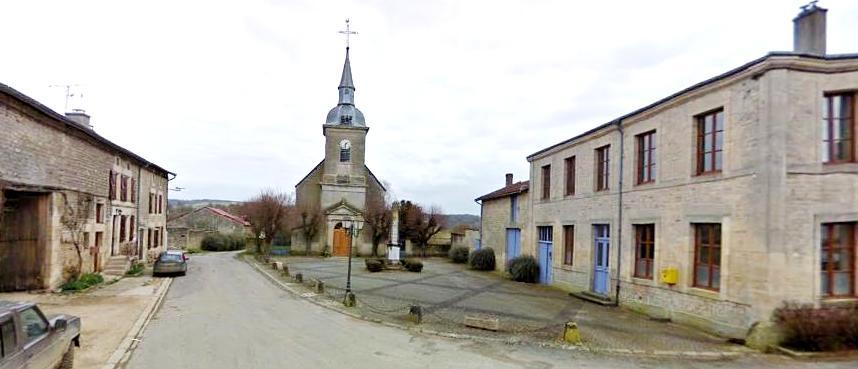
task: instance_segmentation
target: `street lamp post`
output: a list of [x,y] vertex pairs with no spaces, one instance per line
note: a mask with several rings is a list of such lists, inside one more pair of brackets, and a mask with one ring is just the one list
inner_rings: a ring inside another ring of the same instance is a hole
[[349,227],[347,231],[350,237],[349,251],[348,260],[348,267],[346,289],[346,300],[348,300],[351,293],[351,277],[352,263],[353,245],[355,240],[359,234],[362,228],[362,221],[356,219]]

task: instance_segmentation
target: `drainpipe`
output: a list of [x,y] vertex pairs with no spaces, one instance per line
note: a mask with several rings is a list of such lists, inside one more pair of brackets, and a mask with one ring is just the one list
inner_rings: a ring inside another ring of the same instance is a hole
[[621,278],[622,242],[623,201],[623,190],[624,144],[624,131],[622,125],[622,120],[618,119],[615,123],[620,135],[619,154],[620,152],[618,176],[619,181],[618,190],[618,203],[617,254],[617,273],[616,292],[614,304],[615,306],[619,306],[619,302]]
[[479,233],[480,237],[480,248],[482,248],[483,237],[483,205],[478,198],[473,201],[479,205],[481,210],[480,213],[480,229]]

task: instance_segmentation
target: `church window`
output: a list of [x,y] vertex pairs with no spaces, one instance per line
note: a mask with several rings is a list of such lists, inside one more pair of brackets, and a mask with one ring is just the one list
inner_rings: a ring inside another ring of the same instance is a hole
[[340,162],[350,162],[351,158],[351,145],[349,141],[347,140],[342,140],[339,145],[340,149]]

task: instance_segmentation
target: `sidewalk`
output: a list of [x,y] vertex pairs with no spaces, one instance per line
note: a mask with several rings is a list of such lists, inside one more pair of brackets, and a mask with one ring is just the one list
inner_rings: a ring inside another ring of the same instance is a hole
[[75,354],[75,369],[95,369],[102,368],[135,324],[139,317],[157,296],[158,289],[166,279],[152,277],[148,276],[124,278],[112,284],[104,285],[83,293],[76,294],[26,293],[0,293],[0,300],[23,301],[35,302],[47,314],[65,313],[82,317],[81,346]]
[[[463,265],[451,263],[443,258],[425,259],[423,272],[387,271],[369,274],[362,259],[353,259],[352,288],[357,298],[357,307],[349,311],[371,320],[377,320],[404,326],[414,326],[407,317],[410,305],[420,305],[425,313],[420,328],[439,332],[498,339],[514,342],[558,344],[566,321],[576,321],[584,342],[579,347],[586,350],[612,353],[718,357],[738,355],[749,351],[742,346],[731,344],[724,340],[681,325],[656,321],[622,308],[607,307],[584,302],[570,296],[565,292],[549,286],[519,283],[505,279],[496,274],[469,270]],[[323,280],[326,290],[323,296],[314,295],[309,288],[303,287],[304,297],[337,301],[343,300],[347,266],[344,258],[275,257],[287,265],[291,274],[303,273],[305,284],[312,279]],[[498,333],[465,327],[463,323],[465,315],[498,318],[500,325]],[[295,283],[290,279],[284,278],[267,266],[262,270],[286,283]]]

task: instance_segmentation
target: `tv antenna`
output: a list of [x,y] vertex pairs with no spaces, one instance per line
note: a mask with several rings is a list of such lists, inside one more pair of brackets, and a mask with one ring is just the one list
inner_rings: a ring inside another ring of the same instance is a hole
[[64,113],[69,111],[68,107],[69,99],[76,96],[82,98],[84,93],[78,92],[72,92],[72,87],[79,87],[79,84],[64,84],[66,85],[58,84],[48,86],[54,88],[60,87],[65,89],[65,94]]

